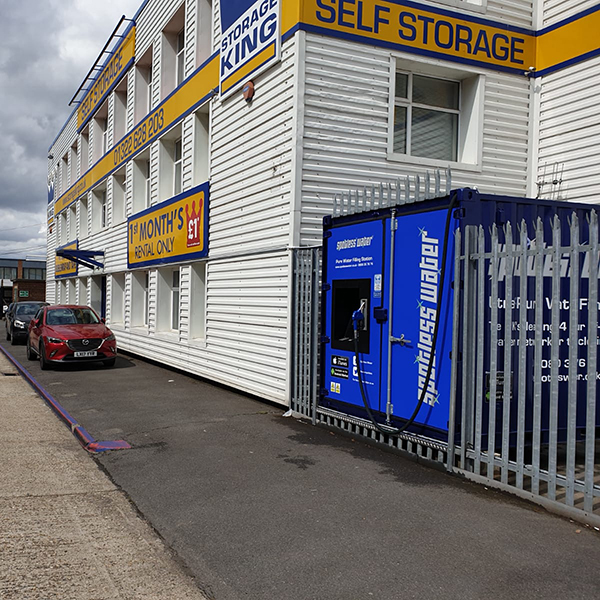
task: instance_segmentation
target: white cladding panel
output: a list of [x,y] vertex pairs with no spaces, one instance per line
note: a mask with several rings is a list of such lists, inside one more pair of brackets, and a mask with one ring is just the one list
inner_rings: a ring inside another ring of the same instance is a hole
[[540,0],[543,4],[543,21],[542,26],[545,27],[555,24],[567,18],[572,17],[577,14],[598,5],[598,0]]
[[[180,334],[156,331],[157,291],[156,272],[151,272],[150,283],[149,329],[133,328],[127,331],[114,327],[121,348],[260,396],[281,403],[287,403],[287,384],[289,257],[287,251],[219,261],[209,261],[207,265],[207,287],[205,308],[196,301],[190,304],[192,296],[189,287],[189,266],[181,268],[180,308],[181,322]],[[200,316],[198,311],[206,311],[206,332],[203,340],[187,340],[188,322]],[[125,297],[125,305],[130,307],[130,298]]]
[[600,202],[600,174],[598,168],[598,158],[600,154],[600,56],[589,60],[582,64],[572,66],[542,78],[541,85],[538,174],[538,181],[548,181],[553,179],[552,173],[558,173],[562,182],[561,186],[545,185],[542,189],[541,197],[546,197],[585,202]]
[[148,2],[141,11],[136,20],[136,40],[135,47],[136,57],[141,57],[153,42],[157,42],[160,37],[160,33],[167,24],[171,18],[184,3],[184,0],[159,0]]
[[211,152],[210,225],[209,240],[210,256],[215,257],[243,251],[247,252],[285,246],[289,238],[292,165],[293,95],[293,60],[295,43],[293,39],[282,48],[282,62],[255,80],[256,95],[251,104],[246,104],[238,92],[224,102],[214,101],[211,123]]
[[[322,217],[330,211],[334,194],[380,181],[393,181],[401,175],[424,172],[437,165],[427,166],[424,161],[412,162],[388,158],[388,133],[390,126],[390,95],[393,64],[390,53],[379,49],[311,34],[306,36],[303,150],[301,244],[320,243]],[[479,70],[484,85],[479,140],[480,165],[453,165],[452,187],[478,187],[482,192],[521,196],[526,194],[528,147],[528,127],[530,104],[529,82],[526,78]],[[411,60],[410,70],[416,72],[427,67],[407,56],[397,62],[400,67],[403,60]]]
[[55,199],[64,193],[77,178],[77,171],[76,164],[70,176],[70,183],[65,187],[62,186],[63,179],[61,170],[63,166],[62,158],[68,153],[72,145],[76,142],[77,138],[76,130],[77,128],[77,116],[74,112],[65,124],[56,140],[50,148],[49,153],[52,157],[48,163],[48,173],[50,174],[56,168],[55,191]]
[[467,13],[477,17],[490,19],[496,21],[506,24],[528,28],[532,27],[533,4],[539,0],[479,0],[481,2],[465,0],[418,0],[418,3],[451,10],[456,12]]
[[486,18],[506,24],[527,28],[531,28],[533,24],[534,3],[541,0],[487,0],[487,8],[483,16]]

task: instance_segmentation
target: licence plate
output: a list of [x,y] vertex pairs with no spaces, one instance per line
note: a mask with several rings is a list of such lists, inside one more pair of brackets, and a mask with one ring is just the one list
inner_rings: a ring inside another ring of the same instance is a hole
[[95,351],[77,351],[73,353],[76,358],[83,357],[93,357],[97,356],[97,352]]

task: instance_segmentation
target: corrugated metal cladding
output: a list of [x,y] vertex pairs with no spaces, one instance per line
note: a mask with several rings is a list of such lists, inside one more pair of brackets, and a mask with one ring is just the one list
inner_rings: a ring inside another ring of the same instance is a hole
[[543,4],[543,27],[553,25],[561,21],[593,7],[598,5],[598,0],[541,0]]
[[[539,144],[538,181],[545,182],[541,189],[541,196],[584,202],[598,202],[600,198],[600,173],[598,167],[598,158],[600,154],[600,58],[594,58],[544,77],[541,88]],[[554,185],[550,182],[554,179],[562,180],[561,185]]]
[[[477,186],[481,191],[523,196],[545,163],[564,163],[565,191],[571,199],[591,199],[599,181],[592,160],[600,153],[598,121],[600,59],[587,60],[584,71],[575,66],[535,81],[537,106],[530,98],[532,85],[528,77],[416,56],[300,31],[283,43],[281,61],[255,80],[256,96],[249,105],[237,93],[222,102],[216,96],[200,109],[210,122],[209,167],[210,178],[209,253],[204,275],[196,262],[166,267],[180,269],[178,331],[162,331],[165,274],[148,268],[147,324],[142,325],[138,294],[145,293],[145,274],[127,271],[127,225],[113,208],[113,180],[107,180],[108,227],[100,231],[92,208],[98,197],[89,191],[86,210],[79,202],[77,235],[82,249],[103,250],[108,292],[107,316],[122,348],[283,404],[288,403],[291,347],[291,246],[320,244],[322,216],[331,210],[334,193],[381,181],[393,181],[400,176],[448,166],[444,163],[389,154],[395,70],[463,81],[463,100],[461,133],[469,138],[459,162],[453,164],[452,186]],[[199,0],[150,0],[136,19],[136,57],[141,58],[152,45],[152,107],[161,103],[162,30],[181,7],[185,6],[185,75],[190,75],[196,66]],[[549,25],[595,3],[549,0],[542,5],[530,0],[485,0],[481,2],[438,1],[424,3],[530,29],[539,18]],[[100,272],[80,267],[78,285],[53,281],[55,245],[74,240],[72,223],[65,240],[60,217],[48,237],[48,300],[73,299],[98,305]],[[183,190],[197,184],[197,116],[191,113],[181,122]],[[165,198],[160,184],[162,148],[157,140],[148,147],[150,162],[150,204]],[[61,159],[77,139],[74,115],[54,143],[51,167],[61,167]],[[124,168],[126,216],[133,215],[134,167],[131,161]],[[128,76],[127,129],[131,131],[139,117],[133,109],[136,79],[132,71]],[[212,50],[219,47],[219,5],[213,1]],[[114,100],[109,101],[108,144],[115,142],[113,122]],[[90,158],[94,144],[95,127],[91,127],[89,143]],[[537,114],[540,118],[539,149],[537,138]]]
[[481,158],[475,164],[453,165],[452,182],[454,186],[477,186],[481,191],[523,196],[527,191],[528,132],[530,105],[530,86],[527,78],[481,70],[470,71],[453,68],[431,70],[428,61],[416,62],[414,56],[395,54],[373,47],[346,42],[310,33],[306,37],[304,114],[301,242],[307,244],[320,240],[322,216],[331,210],[332,198],[335,193],[374,182],[391,181],[406,173],[425,172],[432,164],[388,157],[388,141],[390,126],[390,98],[394,63],[391,56],[397,57],[397,68],[423,74],[432,74],[457,79],[479,77],[482,88],[480,127]]
[[504,23],[527,28],[531,28],[533,24],[534,4],[537,0],[487,0],[487,8],[484,15],[487,18]]

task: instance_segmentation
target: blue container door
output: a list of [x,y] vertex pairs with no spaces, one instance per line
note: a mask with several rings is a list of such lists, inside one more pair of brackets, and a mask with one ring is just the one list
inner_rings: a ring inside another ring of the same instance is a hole
[[[393,290],[391,319],[393,340],[392,347],[391,380],[391,399],[394,417],[409,419],[418,405],[420,397],[424,393],[424,401],[411,429],[419,431],[430,429],[447,433],[450,401],[453,296],[452,287],[454,260],[454,233],[456,221],[451,222],[449,240],[444,239],[447,209],[402,216],[398,217],[395,240]],[[431,355],[439,296],[441,295],[441,311],[433,366],[429,382],[425,381]],[[441,284],[443,247],[448,244],[443,291]],[[387,363],[387,345],[383,357]]]
[[[341,403],[348,412],[362,415],[363,402],[358,379],[358,361],[369,406],[376,411],[381,410],[381,374],[382,326],[374,319],[374,310],[383,306],[383,283],[384,223],[381,219],[365,222],[332,229],[331,236],[327,241],[326,272],[327,291],[324,296],[326,315],[324,335],[330,340],[324,345],[323,385],[327,393],[322,403],[337,407]],[[360,329],[358,342],[359,360],[356,360],[352,314],[361,308],[365,319]]]

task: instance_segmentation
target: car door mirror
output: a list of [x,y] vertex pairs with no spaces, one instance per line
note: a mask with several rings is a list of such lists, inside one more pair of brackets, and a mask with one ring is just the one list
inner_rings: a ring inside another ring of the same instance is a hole
[[106,324],[106,318],[102,317],[101,320],[102,323],[105,324]]

